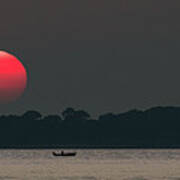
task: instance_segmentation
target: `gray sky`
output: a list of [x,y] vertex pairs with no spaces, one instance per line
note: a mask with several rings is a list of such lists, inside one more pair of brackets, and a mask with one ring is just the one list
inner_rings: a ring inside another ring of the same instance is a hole
[[23,96],[13,103],[0,106],[0,113],[21,113],[27,110],[35,109],[40,111],[44,114],[61,112],[64,108],[69,106],[84,109],[90,112],[93,116],[106,112],[120,112],[135,108],[143,109],[158,105],[180,105],[180,81],[179,83],[180,72],[179,68],[180,64],[180,2],[176,0],[85,0],[54,0],[50,1],[38,0],[34,0],[28,1],[20,0],[18,1],[3,2],[0,7],[0,20],[1,24],[0,33],[0,48],[11,52],[20,58],[28,71],[28,86]]

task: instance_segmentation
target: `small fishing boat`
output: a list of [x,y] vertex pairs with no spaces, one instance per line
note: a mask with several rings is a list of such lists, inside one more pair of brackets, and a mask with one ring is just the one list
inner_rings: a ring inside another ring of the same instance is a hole
[[61,153],[56,152],[52,152],[53,156],[74,156],[78,153],[74,152],[66,152],[66,153],[63,151],[59,152]]

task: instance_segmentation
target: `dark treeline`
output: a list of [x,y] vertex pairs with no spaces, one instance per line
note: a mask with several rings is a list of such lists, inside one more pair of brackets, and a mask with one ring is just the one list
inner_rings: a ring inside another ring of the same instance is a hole
[[59,115],[50,115],[43,117],[38,111],[29,111],[20,116],[14,115],[0,116],[0,148],[11,147],[15,148],[20,147],[35,147],[39,148],[44,147],[107,147],[160,147],[180,147],[180,107],[156,107],[144,111],[134,110],[124,113],[117,114],[109,113],[101,115],[96,119],[92,119],[88,112],[81,110],[76,110],[72,108],[68,108]]

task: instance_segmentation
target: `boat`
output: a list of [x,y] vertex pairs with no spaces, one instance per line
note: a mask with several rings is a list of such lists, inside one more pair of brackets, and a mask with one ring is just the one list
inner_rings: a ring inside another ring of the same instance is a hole
[[52,152],[53,156],[74,156],[78,153],[74,152],[66,152],[66,153],[63,151],[59,152],[61,153],[56,152]]

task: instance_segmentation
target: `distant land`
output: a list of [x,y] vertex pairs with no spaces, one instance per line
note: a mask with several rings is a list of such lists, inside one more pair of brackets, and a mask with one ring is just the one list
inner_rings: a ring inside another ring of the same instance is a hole
[[72,108],[68,108],[58,115],[50,115],[43,117],[38,111],[26,111],[22,116],[12,115],[7,116],[3,115],[0,116],[0,148],[19,148],[23,149],[30,148],[180,148],[180,107],[154,107],[144,111],[138,110],[133,110],[123,113],[116,114],[112,113],[108,113],[101,115],[96,119],[92,119],[89,113],[83,110],[76,110]]

